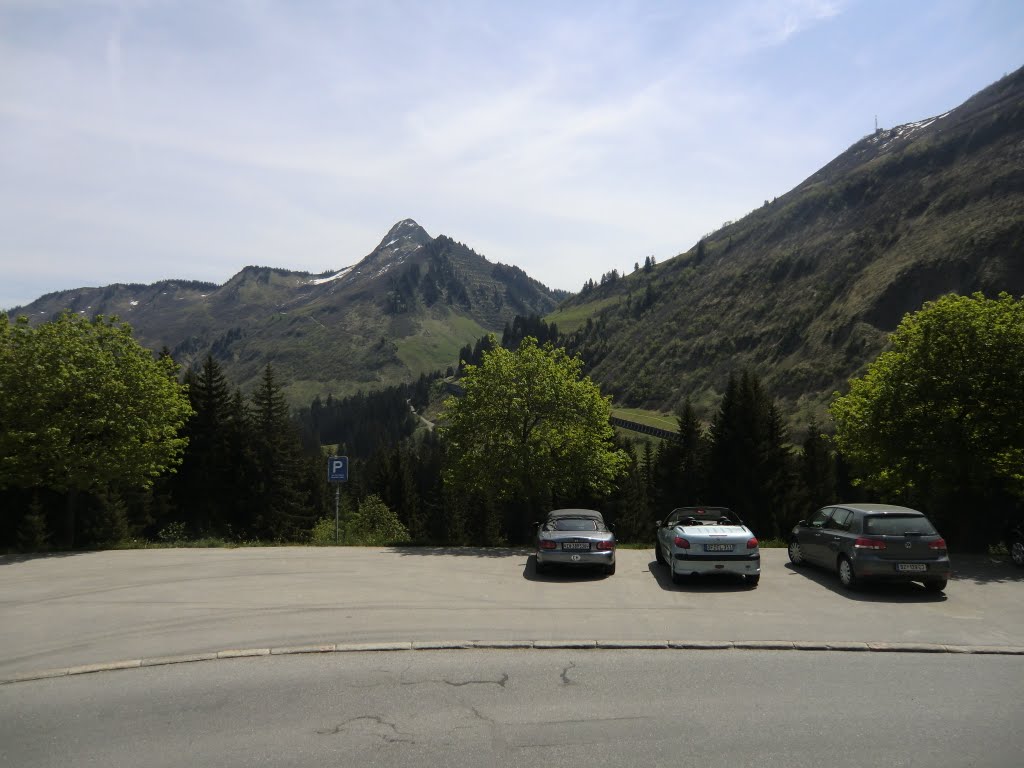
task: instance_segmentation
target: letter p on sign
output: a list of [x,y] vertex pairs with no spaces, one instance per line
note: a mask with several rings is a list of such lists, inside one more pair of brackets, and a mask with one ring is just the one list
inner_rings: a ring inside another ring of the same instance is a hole
[[348,479],[348,456],[333,456],[328,458],[328,478],[329,482],[346,482]]

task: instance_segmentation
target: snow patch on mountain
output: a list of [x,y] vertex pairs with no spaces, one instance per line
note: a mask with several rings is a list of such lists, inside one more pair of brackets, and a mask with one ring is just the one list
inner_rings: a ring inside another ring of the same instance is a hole
[[336,273],[324,278],[319,278],[308,281],[308,284],[315,285],[319,285],[337,280],[343,277],[353,269],[353,266],[349,266],[344,268]]
[[868,144],[877,144],[880,151],[886,149],[897,141],[910,138],[914,134],[930,126],[937,121],[948,116],[950,112],[948,111],[940,115],[905,124],[886,130],[881,129],[873,136],[868,139]]

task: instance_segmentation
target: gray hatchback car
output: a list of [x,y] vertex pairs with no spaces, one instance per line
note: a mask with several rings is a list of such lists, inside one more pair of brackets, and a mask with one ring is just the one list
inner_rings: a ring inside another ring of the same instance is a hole
[[951,571],[946,542],[923,513],[906,507],[882,504],[858,503],[832,505],[818,510],[809,520],[798,522],[788,537],[789,560],[795,565],[811,563],[836,571],[843,587],[854,588],[860,580],[921,581],[927,589],[938,592],[945,589]]

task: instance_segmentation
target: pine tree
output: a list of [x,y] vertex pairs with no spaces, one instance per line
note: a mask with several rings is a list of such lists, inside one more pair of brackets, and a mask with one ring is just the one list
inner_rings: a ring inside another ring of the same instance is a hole
[[128,537],[128,513],[127,506],[122,496],[114,488],[109,488],[100,498],[99,513],[97,521],[98,525],[95,534],[96,542],[104,544],[114,544],[122,541]]
[[708,482],[707,475],[707,437],[688,397],[676,415],[678,430],[676,435],[661,445],[654,460],[653,483],[655,490],[653,496],[656,506],[656,515],[661,518],[675,507],[696,505],[703,502]]
[[777,408],[764,392],[758,378],[745,370],[739,378],[731,374],[718,412],[712,422],[709,458],[710,495],[716,503],[731,507],[761,536],[777,536],[780,532],[780,522],[788,517],[791,506],[792,478],[789,453],[786,444],[787,437]]
[[185,380],[194,414],[187,423],[184,432],[189,441],[182,466],[174,483],[175,501],[179,511],[179,517],[195,535],[222,533],[227,525],[232,497],[232,481],[236,468],[232,464],[228,443],[229,433],[227,425],[230,418],[231,398],[229,389],[220,367],[212,355],[208,355],[199,372],[191,370],[186,374]]
[[620,479],[615,491],[602,508],[607,510],[609,520],[615,524],[616,537],[623,542],[649,541],[652,530],[649,517],[649,502],[643,462],[638,458],[634,445],[629,440],[620,446],[628,457],[628,463],[624,474]]
[[232,395],[225,427],[225,442],[227,454],[227,464],[233,469],[230,481],[225,483],[225,494],[229,495],[227,521],[225,534],[230,538],[244,539],[248,535],[254,533],[256,512],[252,503],[255,494],[256,472],[254,432],[249,408],[240,390],[236,389]]
[[677,414],[677,423],[681,456],[681,475],[683,505],[693,505],[701,503],[707,483],[706,471],[707,457],[707,438],[703,427],[688,396]]
[[[801,488],[799,494],[800,506],[794,510],[796,518],[804,517],[821,507],[837,501],[837,472],[836,459],[817,421],[812,418],[800,452],[798,465]],[[795,522],[795,519],[786,519],[784,528]]]
[[26,553],[45,552],[48,548],[49,536],[44,509],[37,494],[35,495],[20,524],[17,531],[18,546],[20,551]]
[[254,494],[251,502],[254,512],[253,524],[258,535],[276,540],[301,538],[310,530],[315,520],[315,511],[311,509],[301,487],[302,467],[302,455],[300,441],[281,387],[276,381],[272,366],[267,364],[261,383],[252,396],[252,417],[255,470]]

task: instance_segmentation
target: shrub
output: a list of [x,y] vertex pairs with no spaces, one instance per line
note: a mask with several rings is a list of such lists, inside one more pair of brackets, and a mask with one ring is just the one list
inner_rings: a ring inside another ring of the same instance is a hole
[[310,543],[315,546],[328,546],[336,544],[335,527],[335,520],[330,518],[322,518],[316,522],[311,531],[310,539]]
[[411,538],[406,528],[391,509],[376,495],[370,495],[360,502],[357,510],[346,525],[346,543],[355,545],[376,546],[409,542]]

